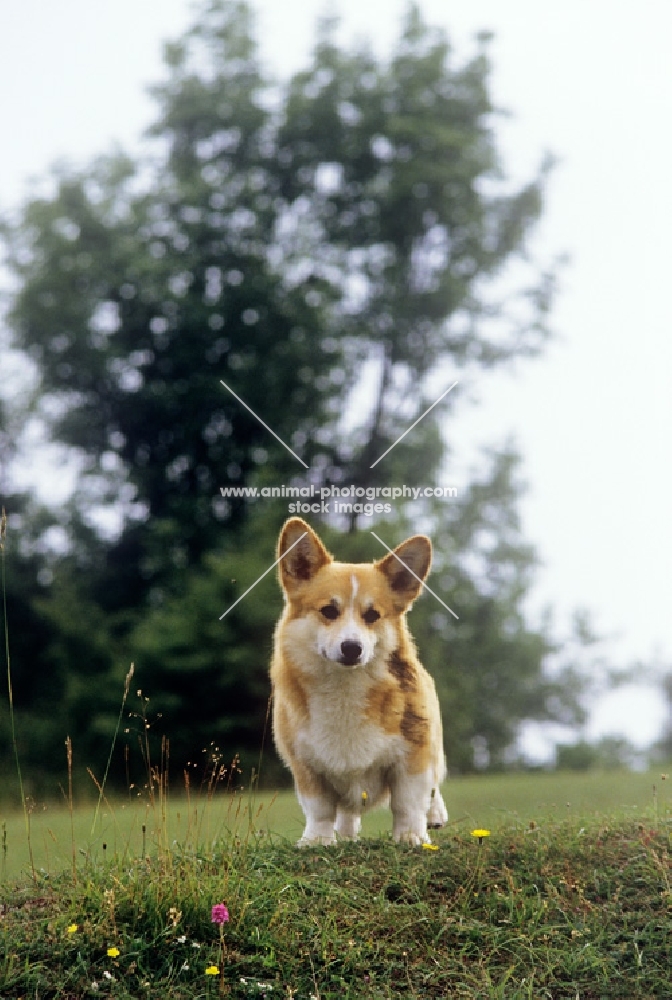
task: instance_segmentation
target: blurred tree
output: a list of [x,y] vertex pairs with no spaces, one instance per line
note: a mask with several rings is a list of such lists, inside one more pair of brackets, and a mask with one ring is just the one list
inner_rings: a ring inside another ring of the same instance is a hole
[[[217,481],[245,483],[256,468],[267,462],[276,474],[287,479],[300,467],[218,381],[220,375],[283,439],[292,440],[298,425],[308,437],[324,419],[324,408],[336,389],[327,376],[338,364],[338,351],[323,351],[320,339],[324,294],[311,283],[285,284],[267,261],[275,220],[247,206],[262,197],[244,172],[254,170],[255,158],[232,173],[236,199],[196,160],[191,179],[165,177],[166,189],[137,197],[128,189],[133,177],[130,164],[120,158],[100,164],[87,177],[63,179],[53,201],[30,203],[13,251],[23,283],[12,313],[20,341],[39,364],[45,398],[53,403],[52,434],[83,453],[84,475],[73,513],[116,500],[126,514],[123,532],[113,545],[105,544],[105,560],[93,582],[96,599],[109,610],[136,605],[153,585],[165,585],[179,568],[196,563],[221,534],[221,524],[234,531],[240,521],[244,504],[225,504],[217,498]],[[231,119],[245,128],[245,115],[229,93]],[[318,376],[327,383],[318,395],[311,388]],[[82,546],[89,553],[93,539],[89,535]],[[70,525],[85,528],[86,517]]]
[[669,764],[672,760],[672,673],[667,665],[658,673],[661,695],[667,705],[668,716],[663,728],[662,735],[653,747],[653,756],[655,760]]
[[557,650],[545,627],[534,629],[528,625],[522,606],[538,561],[533,548],[522,540],[518,510],[522,487],[517,475],[520,458],[510,447],[506,451],[486,454],[486,467],[458,504],[452,504],[434,528],[435,560],[431,588],[459,614],[459,622],[427,594],[415,609],[414,632],[425,653],[426,664],[435,676],[446,721],[446,745],[450,766],[459,772],[478,767],[500,768],[511,762],[519,723],[526,719],[574,722],[584,719],[580,699],[581,688],[567,669],[551,678],[541,668]]
[[[120,539],[107,550],[96,599],[109,608],[132,605],[176,569],[197,562],[227,528],[236,529],[245,505],[216,498],[218,482],[243,483],[300,472],[297,462],[218,381],[222,379],[319,473],[349,481],[389,481],[396,468],[422,479],[434,473],[444,449],[430,419],[374,473],[368,467],[426,407],[425,376],[439,366],[472,362],[488,365],[538,350],[546,334],[543,319],[551,293],[548,276],[522,296],[533,308],[508,329],[503,310],[488,299],[487,286],[513,254],[523,253],[525,232],[541,211],[541,177],[513,194],[505,195],[491,125],[485,53],[452,70],[446,40],[426,27],[412,6],[397,51],[387,64],[367,53],[345,54],[331,41],[332,22],[326,22],[310,70],[295,75],[285,96],[261,77],[246,4],[217,0],[203,6],[200,20],[181,42],[166,47],[167,82],[154,88],[161,112],[150,134],[160,141],[160,166],[146,173],[122,154],[102,160],[82,175],[61,175],[56,197],[29,202],[19,225],[7,231],[11,263],[21,284],[10,317],[18,342],[38,363],[54,436],[84,455],[84,510],[96,498],[121,500],[126,517]],[[379,358],[381,368],[370,419],[344,446],[336,441],[337,416],[362,358]]]
[[434,474],[446,450],[432,418],[424,422],[380,465],[370,468],[438,396],[436,373],[443,373],[442,389],[447,389],[460,366],[489,366],[538,352],[548,334],[545,319],[553,295],[553,275],[532,270],[531,285],[503,291],[497,280],[513,257],[525,258],[526,234],[541,212],[543,181],[552,161],[543,162],[538,176],[519,190],[506,191],[493,130],[494,109],[488,91],[487,35],[481,35],[479,53],[462,67],[452,67],[450,45],[444,35],[425,26],[417,6],[411,4],[398,46],[389,62],[380,62],[366,49],[352,54],[341,51],[333,41],[334,20],[324,20],[311,67],[292,79],[277,141],[282,194],[307,219],[306,238],[312,241],[312,270],[325,278],[335,277],[342,294],[337,303],[339,335],[353,337],[360,354],[378,367],[368,420],[338,450],[338,476],[359,486],[400,480],[400,474],[422,481]]
[[605,736],[593,743],[583,740],[573,744],[565,744],[557,746],[556,767],[561,770],[579,771],[600,770],[620,770],[633,769],[643,763],[643,754],[624,737],[612,736]]
[[[235,579],[252,583],[287,511],[263,514],[243,498],[223,499],[217,486],[307,482],[300,464],[218,380],[222,379],[311,469],[306,478],[318,483],[431,483],[447,451],[434,412],[372,469],[371,465],[435,399],[437,371],[448,385],[458,367],[490,366],[537,352],[544,342],[554,279],[526,261],[526,233],[540,215],[546,162],[532,182],[512,191],[503,176],[495,140],[484,35],[469,62],[455,67],[447,39],[425,25],[413,5],[390,60],[336,46],[333,20],[323,21],[310,67],[283,86],[267,81],[259,67],[248,4],[228,0],[202,3],[194,28],[164,51],[168,78],[154,89],[160,112],[150,132],[152,156],[136,164],[120,153],[100,159],[84,172],[61,171],[53,197],[31,200],[17,224],[4,226],[9,259],[19,285],[10,314],[16,345],[32,358],[41,374],[41,412],[56,439],[79,452],[82,470],[77,491],[60,515],[71,547],[39,612],[45,621],[63,623],[58,641],[35,651],[36,661],[69,688],[74,717],[93,691],[124,677],[130,659],[138,660],[142,688],[167,710],[180,761],[215,728],[250,746],[265,712],[267,658],[279,604],[267,582],[219,625]],[[541,669],[549,641],[525,627],[520,609],[534,556],[512,528],[511,457],[500,457],[484,498],[476,485],[457,513],[422,507],[451,571],[464,625],[449,664],[439,651],[456,630],[433,623],[431,664],[462,728],[455,753],[486,733],[492,757],[499,759],[520,717],[553,714]],[[364,371],[369,379],[367,416],[344,434],[343,412]],[[476,570],[468,559],[479,529],[487,525],[498,539]],[[105,735],[114,719],[106,704],[94,730]],[[112,529],[100,512],[112,511],[120,526]],[[507,274],[513,258],[529,271]],[[96,682],[85,682],[90,655]]]

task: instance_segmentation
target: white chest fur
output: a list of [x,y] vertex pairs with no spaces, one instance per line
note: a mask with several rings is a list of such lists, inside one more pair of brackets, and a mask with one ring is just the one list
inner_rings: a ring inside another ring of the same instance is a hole
[[331,776],[362,774],[371,770],[391,766],[403,751],[403,739],[383,731],[365,716],[368,694],[375,681],[367,670],[347,667],[336,668],[332,665],[320,682],[312,688],[308,697],[309,718],[298,735],[298,747],[301,757],[308,762],[319,772]]

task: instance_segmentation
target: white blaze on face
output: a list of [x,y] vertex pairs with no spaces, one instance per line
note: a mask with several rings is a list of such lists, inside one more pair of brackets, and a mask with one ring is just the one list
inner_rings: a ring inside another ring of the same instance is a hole
[[[324,625],[320,627],[318,638],[318,646],[321,655],[334,662],[342,662],[344,654],[343,644],[357,644],[362,650],[356,662],[349,666],[365,666],[371,659],[374,652],[376,637],[363,621],[356,607],[356,599],[360,583],[354,573],[351,577],[351,592],[349,602],[344,608],[335,595],[335,601],[342,610],[338,619],[330,626]],[[351,651],[353,647],[345,647]]]

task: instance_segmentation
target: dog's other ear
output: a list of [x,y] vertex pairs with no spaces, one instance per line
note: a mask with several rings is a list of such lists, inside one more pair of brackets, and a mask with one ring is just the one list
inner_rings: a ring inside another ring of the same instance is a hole
[[392,552],[376,563],[376,567],[383,573],[395,599],[395,604],[401,609],[406,608],[418,595],[430,568],[432,556],[431,540],[423,535],[416,535],[403,542]]
[[311,580],[321,567],[332,561],[332,557],[327,551],[320,540],[307,523],[300,518],[295,517],[288,520],[281,531],[278,544],[279,572],[280,583],[284,590],[289,593],[297,587]]

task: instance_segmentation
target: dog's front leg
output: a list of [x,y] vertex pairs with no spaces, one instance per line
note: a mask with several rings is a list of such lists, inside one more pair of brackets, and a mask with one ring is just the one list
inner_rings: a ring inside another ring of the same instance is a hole
[[408,774],[400,771],[394,776],[391,789],[391,805],[393,816],[393,836],[396,841],[410,844],[415,846],[431,842],[427,829],[427,814],[430,808],[433,783],[431,773]]
[[294,774],[296,793],[307,823],[297,846],[320,845],[330,845],[335,843],[335,834],[334,830],[337,810],[337,801],[335,793],[326,781],[305,764],[294,760],[292,769]]
[[361,819],[360,814],[338,807],[335,830],[340,839],[357,840],[361,826]]
[[297,796],[305,816],[306,824],[302,836],[298,842],[298,846],[321,845],[331,845],[335,843],[336,801],[327,794],[305,795],[297,787]]

